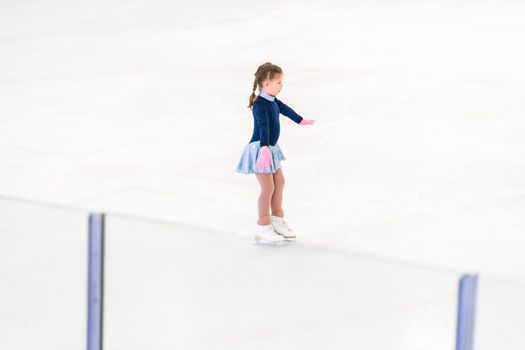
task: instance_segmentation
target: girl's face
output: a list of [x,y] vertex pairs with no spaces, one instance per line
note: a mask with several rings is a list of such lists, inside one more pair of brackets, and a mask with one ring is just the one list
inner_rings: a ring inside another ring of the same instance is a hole
[[275,96],[280,92],[283,85],[282,83],[283,75],[284,74],[276,74],[273,79],[268,79],[263,82],[262,90],[266,93],[270,95]]

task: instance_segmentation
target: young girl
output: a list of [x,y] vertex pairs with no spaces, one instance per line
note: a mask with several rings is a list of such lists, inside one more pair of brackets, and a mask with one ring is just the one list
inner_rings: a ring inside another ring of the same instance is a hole
[[[284,220],[284,214],[282,206],[283,190],[285,181],[280,162],[286,159],[277,142],[280,134],[279,114],[283,114],[299,125],[313,125],[315,120],[304,119],[291,108],[275,97],[282,89],[283,72],[281,68],[271,63],[267,62],[258,67],[255,76],[253,91],[249,99],[249,108],[253,110],[254,126],[252,137],[245,147],[237,167],[237,172],[248,174],[254,173],[260,185],[261,190],[258,200],[258,212],[257,229],[254,236],[256,241],[264,240],[272,242],[281,241],[287,238],[295,238],[296,234],[290,229]],[[255,92],[257,87],[261,93],[256,97]]]

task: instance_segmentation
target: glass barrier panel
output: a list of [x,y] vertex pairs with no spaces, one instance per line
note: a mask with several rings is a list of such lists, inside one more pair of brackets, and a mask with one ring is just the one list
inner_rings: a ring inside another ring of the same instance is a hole
[[203,349],[210,350],[229,349],[405,349],[454,349],[455,339],[457,286],[460,275],[454,272],[392,260],[374,258],[298,241],[286,243],[277,247],[255,244],[248,239],[202,232],[169,224],[155,223],[108,215],[106,219],[106,271],[105,342],[109,349]]
[[478,291],[474,346],[474,350],[489,350],[493,349],[504,350],[513,350],[525,348],[525,283],[518,280],[499,279],[495,277],[484,276],[480,276],[478,286]]
[[88,214],[81,211],[12,200],[0,199],[0,349],[39,349],[60,350],[85,349],[86,329],[87,223]]

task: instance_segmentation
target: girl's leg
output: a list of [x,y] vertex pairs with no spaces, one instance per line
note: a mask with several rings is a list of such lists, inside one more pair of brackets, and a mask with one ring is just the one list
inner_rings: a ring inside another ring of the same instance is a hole
[[271,224],[270,213],[271,200],[274,189],[273,174],[269,173],[266,174],[262,173],[255,173],[256,177],[261,187],[261,191],[258,200],[258,218],[257,225],[267,225]]
[[272,197],[271,201],[271,205],[272,215],[280,217],[284,217],[284,212],[282,207],[283,197],[283,192],[285,181],[284,175],[280,167],[273,175],[273,180],[275,188]]

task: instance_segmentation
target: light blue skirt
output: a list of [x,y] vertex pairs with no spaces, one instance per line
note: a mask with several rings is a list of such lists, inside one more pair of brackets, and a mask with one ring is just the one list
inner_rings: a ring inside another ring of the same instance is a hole
[[268,171],[268,167],[263,168],[263,171],[259,171],[257,167],[257,161],[259,157],[260,151],[260,141],[255,141],[246,145],[242,154],[236,170],[237,172],[245,174],[262,173],[275,173],[281,166],[280,162],[286,159],[281,149],[277,143],[275,146],[269,146],[270,152],[273,160],[270,164],[270,168]]

